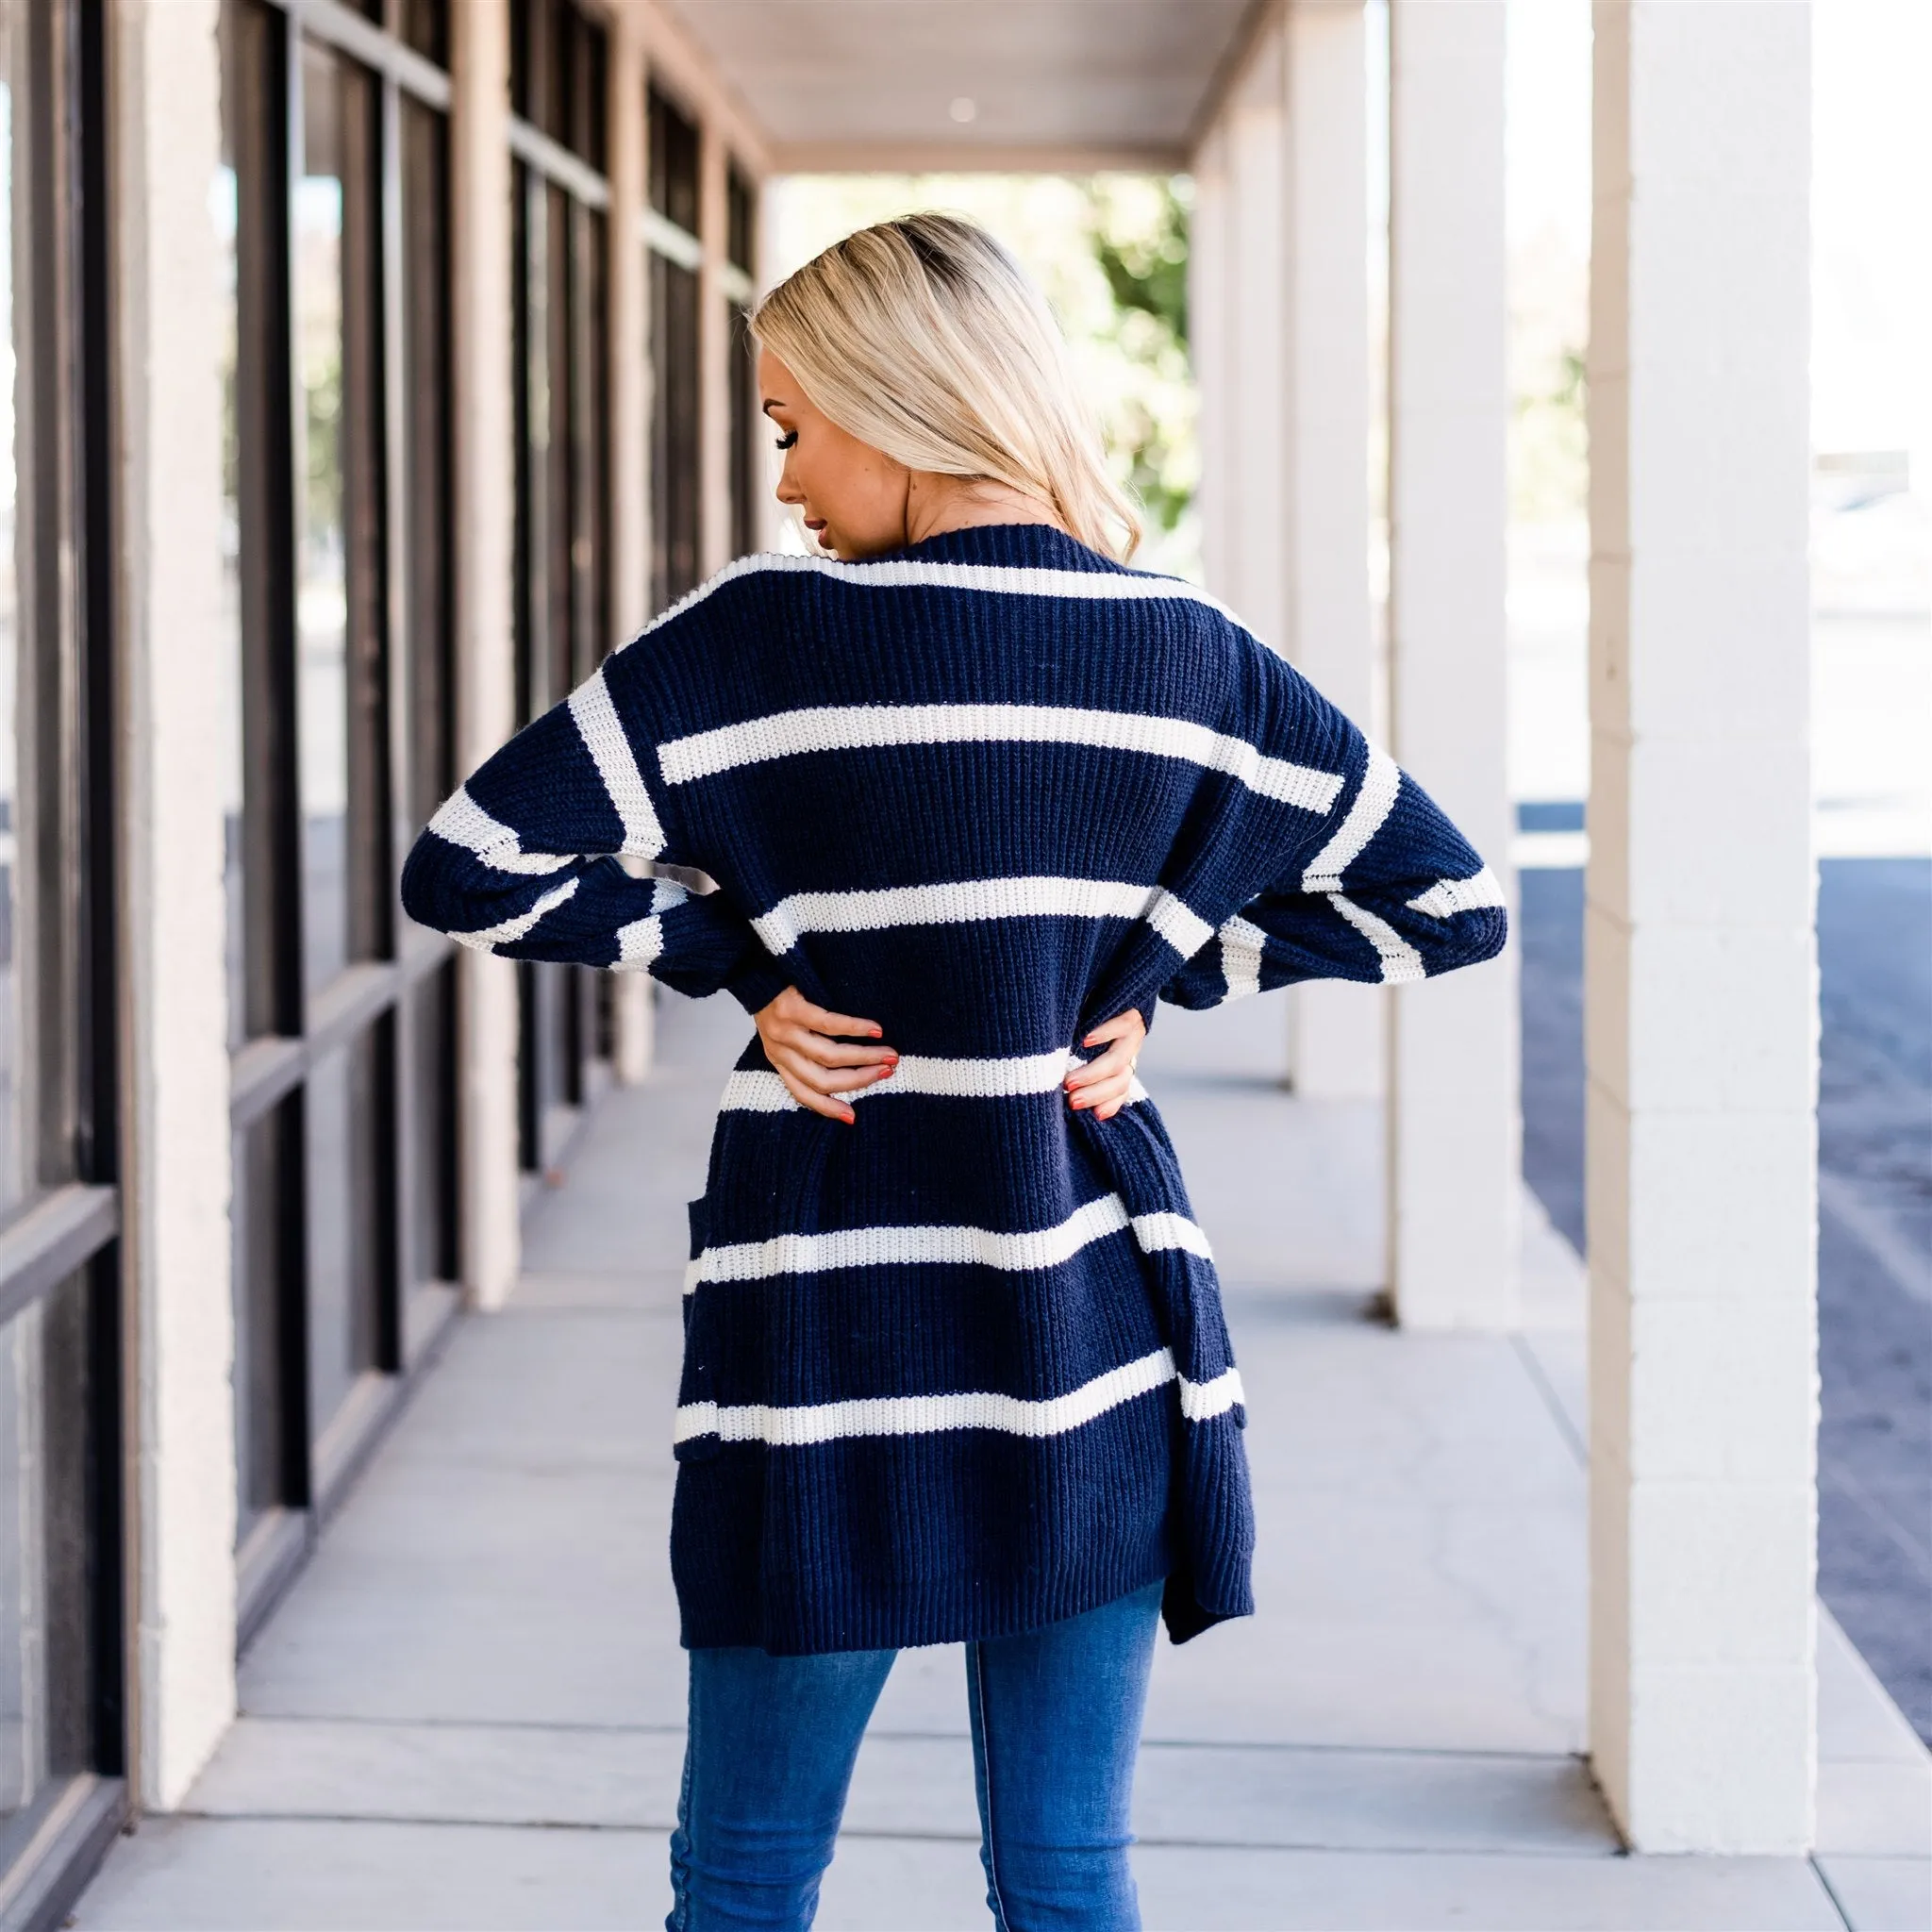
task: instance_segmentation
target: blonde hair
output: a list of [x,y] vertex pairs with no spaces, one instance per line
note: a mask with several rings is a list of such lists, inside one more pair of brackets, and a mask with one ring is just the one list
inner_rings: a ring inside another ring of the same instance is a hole
[[1059,329],[1043,297],[1004,248],[985,230],[959,217],[924,211],[859,230],[822,253],[768,293],[751,316],[751,329],[799,382],[808,398],[838,426],[913,471],[998,482],[1046,503],[1071,534],[1091,547],[1126,558],[1139,546],[1142,525],[1133,502],[1108,473],[1094,427],[1079,397]]

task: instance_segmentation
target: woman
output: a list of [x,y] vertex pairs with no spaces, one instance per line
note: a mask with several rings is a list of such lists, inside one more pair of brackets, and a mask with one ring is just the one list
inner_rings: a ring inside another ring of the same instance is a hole
[[[1193,587],[1124,567],[1139,531],[1082,416],[1050,311],[1002,249],[967,222],[926,214],[856,233],[795,274],[757,310],[761,396],[786,458],[780,488],[825,555],[742,558],[683,601],[485,764],[441,809],[405,869],[409,914],[500,955],[647,971],[691,995],[727,990],[757,1022],[722,1100],[705,1195],[692,1205],[671,1554],[691,1669],[691,1721],[674,1860],[674,1927],[809,1924],[861,1733],[899,1646],[964,1641],[990,1906],[1000,1927],[1127,1928],[1138,1922],[1125,1852],[1131,1775],[1158,1617],[1176,1642],[1252,1608],[1244,1418],[1207,1240],[1193,1221],[1170,1141],[1132,1071],[1158,997],[1193,1008],[1307,977],[1407,980],[1492,956],[1506,936],[1497,885],[1427,797],[1285,663]],[[643,868],[696,868],[720,889],[698,896]]]

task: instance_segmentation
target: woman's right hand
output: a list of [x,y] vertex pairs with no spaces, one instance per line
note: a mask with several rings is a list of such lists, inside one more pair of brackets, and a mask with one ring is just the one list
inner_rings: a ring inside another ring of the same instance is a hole
[[754,1016],[766,1057],[794,1099],[813,1112],[852,1124],[856,1118],[842,1095],[865,1088],[891,1074],[899,1060],[895,1051],[883,1045],[854,1045],[834,1036],[867,1035],[877,1041],[883,1030],[875,1022],[826,1011],[805,999],[795,987],[790,987]]

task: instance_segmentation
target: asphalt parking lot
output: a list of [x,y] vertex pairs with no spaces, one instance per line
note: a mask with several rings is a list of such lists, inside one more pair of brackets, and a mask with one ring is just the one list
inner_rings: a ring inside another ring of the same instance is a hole
[[[1819,908],[1822,1027],[1820,1113],[1820,1592],[1922,1737],[1932,1743],[1932,858],[1870,858],[1822,860]],[[1582,871],[1568,869],[1523,872],[1521,924],[1525,1174],[1556,1224],[1579,1250],[1583,1242]]]

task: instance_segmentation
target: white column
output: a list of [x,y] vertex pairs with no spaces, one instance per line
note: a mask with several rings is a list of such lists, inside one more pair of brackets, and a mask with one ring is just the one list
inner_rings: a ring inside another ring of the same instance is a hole
[[1224,356],[1226,417],[1220,555],[1225,575],[1220,593],[1253,631],[1275,650],[1287,653],[1285,596],[1288,564],[1285,538],[1289,423],[1285,384],[1285,146],[1282,36],[1273,24],[1255,46],[1223,112],[1226,177]]
[[1590,1738],[1597,1776],[1635,1850],[1794,1855],[1812,1841],[1815,1777],[1815,1185],[1816,987],[1807,745],[1808,8],[1789,0],[1599,0],[1594,11],[1594,223],[1590,365],[1592,763],[1586,950],[1591,1397]]
[[[1390,460],[1391,584],[1390,724],[1392,753],[1466,834],[1501,880],[1507,882],[1510,818],[1507,774],[1506,609],[1507,319],[1504,175],[1504,0],[1392,0],[1391,14]],[[1395,1311],[1405,1325],[1509,1328],[1518,1321],[1517,1233],[1521,1137],[1516,953],[1474,970],[1393,990],[1390,1008],[1389,1259]]]
[[[1366,729],[1374,729],[1368,559],[1368,378],[1365,42],[1362,0],[1283,0],[1256,34],[1197,156],[1196,259],[1191,271],[1193,350],[1202,391],[1203,554],[1209,588]],[[1382,992],[1376,989],[1321,982],[1292,990],[1288,1005],[1290,1077],[1298,1093],[1316,1099],[1374,1098],[1383,1089]]]
[[[452,10],[452,256],[457,744],[458,769],[471,771],[510,737],[515,722],[512,610],[514,453],[510,330],[511,292],[508,0],[468,0]],[[498,1307],[514,1284],[520,1257],[517,1076],[519,1034],[515,970],[511,962],[463,948],[458,959],[460,1261],[464,1289],[473,1306]]]
[[1191,354],[1197,388],[1197,439],[1202,471],[1195,496],[1205,579],[1211,591],[1231,603],[1229,526],[1232,506],[1229,480],[1234,425],[1232,372],[1229,363],[1232,208],[1227,160],[1228,140],[1224,118],[1216,120],[1191,160],[1193,193],[1188,264]]
[[[1291,0],[1283,12],[1284,123],[1282,358],[1285,481],[1274,547],[1284,575],[1281,623],[1274,640],[1321,691],[1373,735],[1376,733],[1368,555],[1369,341],[1368,338],[1366,50],[1361,0]],[[1369,1099],[1380,1095],[1384,1082],[1384,995],[1378,988],[1318,981],[1293,990],[1289,1062],[1293,1089],[1307,1099]]]
[[[618,8],[609,18],[607,118],[610,200],[606,222],[611,445],[610,559],[616,644],[636,635],[648,616],[649,573],[648,529],[649,388],[646,361],[647,300],[641,219],[645,201],[645,71],[641,24],[633,8]],[[626,973],[612,975],[614,1063],[617,1079],[627,1086],[641,1083],[649,1074],[654,1040],[652,989],[646,974]]]
[[208,641],[222,635],[221,275],[208,196],[221,157],[216,0],[119,0],[113,17],[116,382],[122,678],[117,724],[120,791],[120,975],[125,993],[123,1234],[134,1388],[129,1446],[134,1574],[131,1580],[134,1785],[143,1807],[177,1806],[235,1712],[237,1469],[233,1428],[229,1086],[225,956],[223,731],[220,681],[208,675]]

